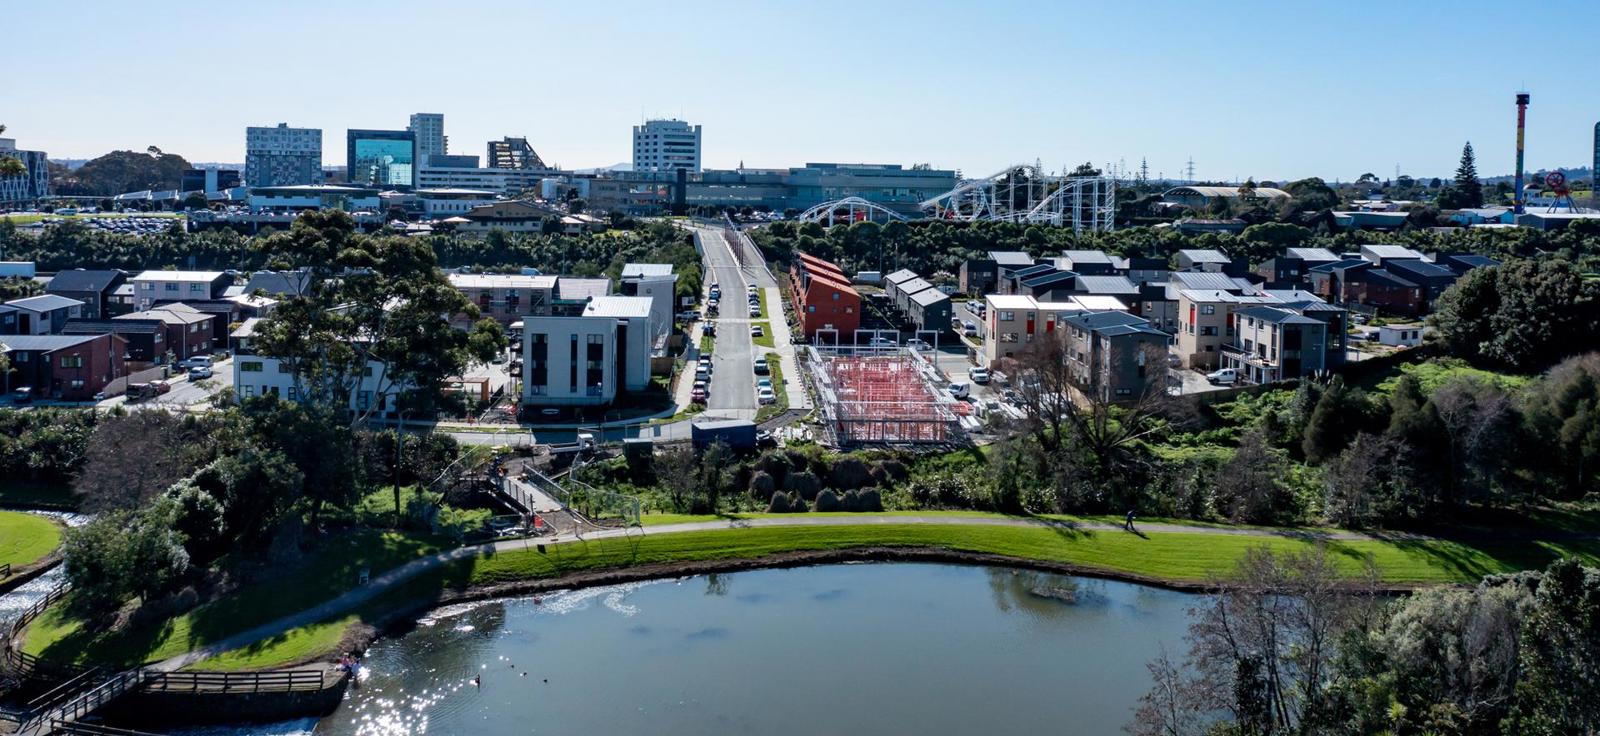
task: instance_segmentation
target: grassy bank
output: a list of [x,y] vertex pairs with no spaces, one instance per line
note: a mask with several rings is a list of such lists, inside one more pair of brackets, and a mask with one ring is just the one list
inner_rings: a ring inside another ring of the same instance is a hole
[[[381,620],[385,612],[435,600],[448,591],[640,565],[734,559],[748,560],[791,552],[841,550],[865,547],[928,547],[1071,565],[1108,574],[1181,582],[1202,582],[1231,567],[1248,548],[1264,545],[1283,551],[1301,550],[1317,543],[1312,536],[1257,536],[1206,534],[1202,532],[1151,532],[1143,535],[1062,528],[879,523],[847,526],[761,528],[689,532],[605,539],[550,546],[543,553],[530,546],[486,554],[424,574],[352,614],[336,616],[251,647],[226,653],[198,666],[209,669],[255,669],[279,666],[331,654],[352,625]],[[1326,541],[1342,569],[1355,575],[1370,554],[1388,584],[1471,583],[1486,574],[1541,567],[1560,556],[1577,555],[1592,564],[1600,561],[1600,541],[1529,541],[1474,543],[1446,540],[1374,540]],[[692,518],[655,516],[656,522],[687,521]],[[30,634],[27,650],[38,651]]]
[[[61,531],[59,526],[49,519],[41,516],[18,512],[0,511],[0,566],[9,565],[18,569],[43,559],[61,544]],[[0,574],[0,579],[7,577]]]

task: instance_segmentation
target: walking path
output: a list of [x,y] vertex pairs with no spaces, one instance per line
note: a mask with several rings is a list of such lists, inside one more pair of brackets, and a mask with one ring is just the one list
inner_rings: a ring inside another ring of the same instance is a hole
[[[703,531],[779,527],[809,527],[879,525],[939,525],[1059,528],[1072,530],[1122,532],[1121,524],[1094,522],[1071,522],[1002,517],[843,514],[835,516],[797,516],[720,520],[586,532],[580,538],[568,536],[497,541],[458,548],[422,557],[372,577],[367,584],[309,609],[279,619],[150,666],[155,671],[175,671],[221,653],[353,611],[360,606],[419,575],[442,566],[485,554],[525,550],[534,544],[555,545],[634,535],[648,536]],[[1351,540],[1376,539],[1368,535],[1345,531],[1283,530],[1193,526],[1151,523],[1135,525],[1140,533],[1172,533]]]

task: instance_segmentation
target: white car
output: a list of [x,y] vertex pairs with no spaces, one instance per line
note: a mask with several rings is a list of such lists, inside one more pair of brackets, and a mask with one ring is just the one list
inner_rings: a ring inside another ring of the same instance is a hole
[[759,404],[772,404],[776,402],[776,395],[774,391],[771,387],[765,387],[757,389],[757,396]]
[[187,369],[191,369],[199,367],[211,368],[213,364],[213,359],[209,356],[193,356],[182,361],[178,364],[180,368]]
[[752,337],[760,337],[764,336],[764,331],[762,326],[758,324],[759,325],[752,325],[750,333]]
[[932,346],[925,341],[919,338],[913,338],[906,343],[907,347],[918,350],[929,350]]
[[193,367],[189,370],[188,375],[191,381],[211,378],[213,375],[213,369],[209,366],[202,365]]
[[990,375],[988,369],[981,367],[976,367],[969,370],[969,377],[972,382],[976,384],[987,384],[990,380]]
[[1225,368],[1206,374],[1206,378],[1208,382],[1214,385],[1231,385],[1237,382],[1239,377],[1235,369]]
[[947,390],[954,399],[966,399],[970,394],[971,385],[963,382],[953,382],[948,386]]
[[753,369],[756,374],[765,374],[769,372],[770,368],[766,357],[763,355],[755,358],[753,362]]

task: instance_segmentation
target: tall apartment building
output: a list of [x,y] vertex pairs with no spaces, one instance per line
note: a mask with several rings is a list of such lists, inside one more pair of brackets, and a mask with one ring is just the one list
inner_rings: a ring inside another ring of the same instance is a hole
[[47,167],[47,157],[45,152],[21,150],[17,149],[13,138],[0,138],[0,157],[19,159],[26,169],[25,173],[7,177],[0,177],[0,202],[28,201],[43,198],[49,194],[49,177]]
[[273,127],[247,127],[245,185],[252,187],[265,187],[319,184],[322,180],[322,131],[318,129],[289,127],[285,122]]
[[633,126],[633,167],[635,171],[675,171],[681,168],[693,173],[701,172],[702,127],[678,120],[648,120],[642,126]]
[[448,153],[448,139],[444,132],[444,115],[436,113],[415,113],[410,116],[408,130],[414,134],[417,146],[416,156],[419,166],[429,166],[431,156],[442,156]]
[[352,184],[385,187],[396,186],[411,187],[416,185],[418,148],[417,137],[411,130],[402,131],[349,129],[347,133],[347,181]]

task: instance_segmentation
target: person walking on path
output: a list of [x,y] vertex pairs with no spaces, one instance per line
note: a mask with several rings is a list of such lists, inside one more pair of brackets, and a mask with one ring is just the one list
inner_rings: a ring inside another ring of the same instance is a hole
[[1126,531],[1135,532],[1134,524],[1135,514],[1134,510],[1129,509],[1126,514],[1124,528]]

